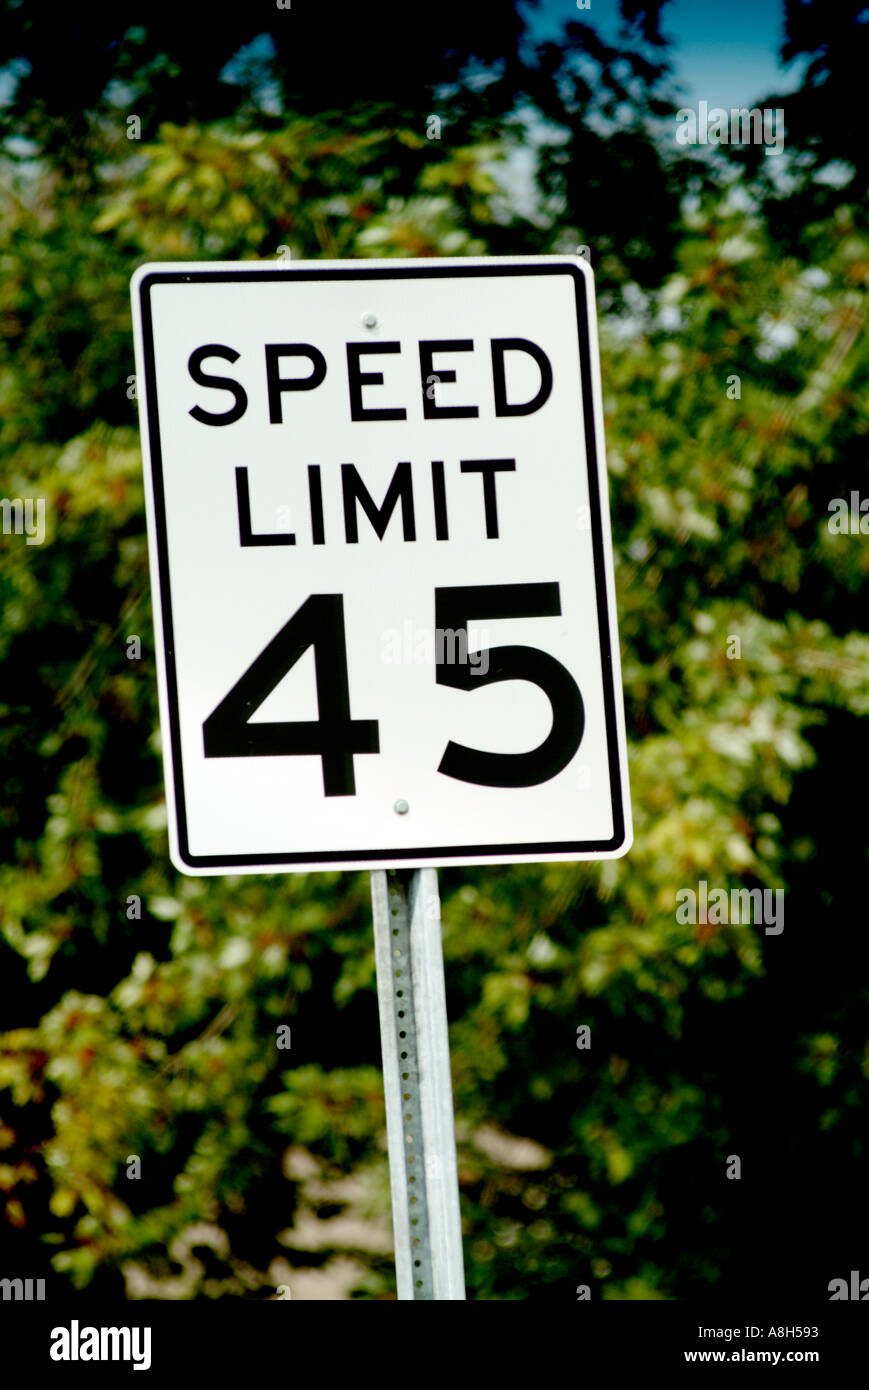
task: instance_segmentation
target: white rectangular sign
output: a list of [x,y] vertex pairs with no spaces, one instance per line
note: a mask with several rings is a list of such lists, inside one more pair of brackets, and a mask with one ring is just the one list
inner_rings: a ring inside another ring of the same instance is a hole
[[183,873],[198,874],[608,858],[628,850],[631,834],[592,275],[580,257],[145,265],[132,286],[171,856]]

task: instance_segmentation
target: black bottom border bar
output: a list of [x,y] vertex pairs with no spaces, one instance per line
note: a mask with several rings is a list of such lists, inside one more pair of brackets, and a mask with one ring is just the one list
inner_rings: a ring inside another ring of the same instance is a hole
[[[208,1374],[215,1385],[232,1385],[251,1375],[325,1373],[328,1382],[343,1362],[352,1371],[365,1347],[374,1358],[369,1367],[375,1377],[378,1358],[371,1331],[389,1329],[390,1336],[419,1336],[419,1325],[393,1313],[389,1324],[355,1323],[355,1315],[338,1313],[352,1318],[359,1334],[334,1338],[334,1312],[321,1322],[291,1299],[257,1297],[173,1302],[147,1300],[107,1303],[84,1295],[36,1303],[0,1300],[0,1330],[6,1366],[15,1366],[20,1384],[32,1369],[50,1384],[71,1379],[117,1385],[122,1378],[162,1377],[182,1369]],[[678,1371],[701,1375],[714,1366],[730,1371],[764,1366],[773,1371],[797,1366],[824,1385],[844,1383],[830,1378],[836,1371],[852,1371],[864,1361],[869,1315],[858,1303],[822,1303],[800,1307],[766,1304],[583,1300],[572,1287],[535,1290],[529,1301],[555,1305],[541,1327],[538,1318],[519,1336],[550,1356],[564,1338],[575,1373],[592,1366],[620,1373],[618,1383],[635,1373],[645,1379]],[[488,1361],[504,1342],[487,1336],[488,1314],[474,1336],[446,1340],[455,1372],[472,1348]],[[130,1337],[94,1337],[102,1328],[127,1329]],[[90,1359],[90,1352],[104,1343],[109,1359]],[[128,1359],[110,1359],[114,1344]],[[71,1359],[54,1359],[52,1349]]]

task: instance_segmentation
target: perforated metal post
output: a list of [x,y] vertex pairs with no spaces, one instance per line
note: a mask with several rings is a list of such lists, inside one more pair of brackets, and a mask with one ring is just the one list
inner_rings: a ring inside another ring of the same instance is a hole
[[460,1216],[437,874],[435,869],[371,871],[371,884],[398,1294],[399,1300],[463,1300],[465,1296]]

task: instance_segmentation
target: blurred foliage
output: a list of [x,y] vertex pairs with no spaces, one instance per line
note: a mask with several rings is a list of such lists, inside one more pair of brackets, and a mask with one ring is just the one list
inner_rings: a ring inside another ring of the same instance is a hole
[[[160,5],[151,24],[95,46],[64,139],[43,34],[7,4],[20,82],[2,113],[8,148],[0,161],[0,452],[4,496],[45,497],[49,529],[42,547],[3,535],[0,556],[0,1004],[0,1249],[4,1274],[50,1266],[82,1292],[111,1296],[178,1289],[170,1296],[268,1296],[288,1271],[324,1263],[324,1252],[286,1235],[310,1211],[327,1233],[345,1209],[354,1213],[352,1297],[390,1297],[392,1260],[365,1232],[389,1229],[388,1185],[367,876],[340,873],[190,880],[168,863],[128,298],[129,274],[145,259],[426,256],[563,249],[590,242],[601,288],[603,377],[636,842],[623,861],[440,871],[469,1296],[498,1299],[574,1296],[579,1283],[608,1300],[747,1295],[774,1271],[779,1290],[825,1297],[828,1279],[860,1258],[867,1060],[865,906],[867,816],[859,792],[869,701],[865,539],[829,533],[829,501],[866,486],[869,241],[861,199],[817,185],[817,161],[790,161],[788,197],[737,151],[703,163],[659,134],[667,67],[654,6],[631,5],[621,46],[609,49],[586,23],[571,22],[563,44],[522,48],[511,7],[500,22],[516,39],[482,85],[415,53],[390,102],[318,107],[274,35],[271,69],[228,87],[216,74],[243,40],[239,23],[201,56],[172,54]],[[725,886],[786,888],[785,931],[675,921],[676,891],[703,878]],[[554,139],[541,145],[534,213],[514,214],[507,172],[532,108]],[[473,28],[462,60],[492,61],[498,39]],[[818,48],[818,6],[801,10],[799,43]],[[442,142],[425,139],[427,114],[442,108],[447,118]],[[145,139],[127,141],[126,117],[145,113]],[[724,1180],[726,1155],[743,1156],[743,1181]],[[291,1022],[292,1049],[277,1049],[277,1028]],[[129,636],[141,637],[142,660],[127,660]],[[591,1027],[590,1050],[575,1045],[580,1024]]]

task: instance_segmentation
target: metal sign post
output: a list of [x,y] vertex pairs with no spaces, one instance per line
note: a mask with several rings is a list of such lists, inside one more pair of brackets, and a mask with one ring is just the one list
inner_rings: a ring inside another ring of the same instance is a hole
[[370,872],[371,884],[397,1280],[399,1300],[465,1300],[465,1291],[437,874],[434,868]]

